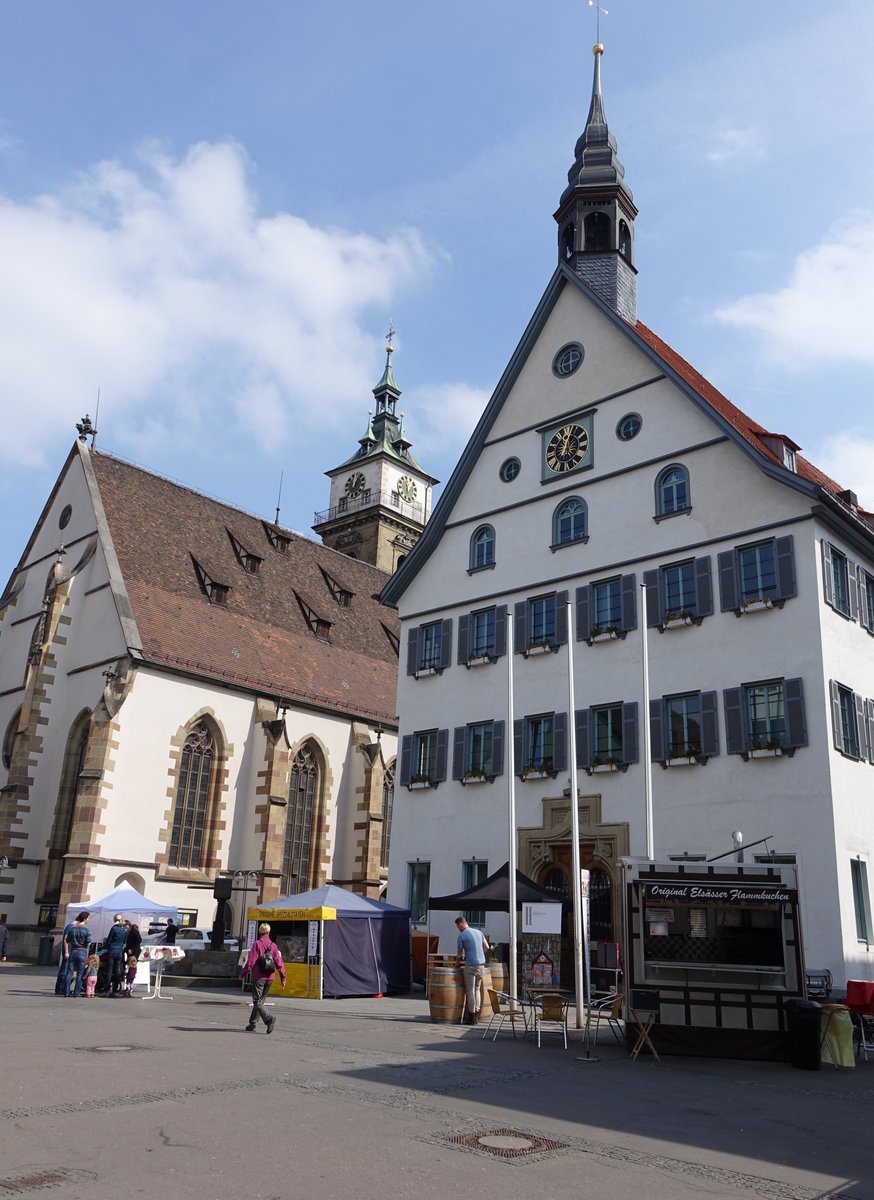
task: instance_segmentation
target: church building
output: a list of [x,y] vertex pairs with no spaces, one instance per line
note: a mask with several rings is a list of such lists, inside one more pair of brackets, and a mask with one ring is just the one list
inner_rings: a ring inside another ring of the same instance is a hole
[[[561,896],[571,879],[571,788],[578,795],[581,865],[591,871],[591,938],[620,942],[620,859],[645,857],[647,776],[651,777],[655,861],[699,862],[732,852],[742,834],[747,862],[798,864],[806,962],[832,971],[836,982],[871,975],[874,944],[869,887],[874,829],[874,519],[850,492],[818,470],[783,429],[766,428],[734,405],[637,317],[635,229],[638,213],[604,113],[600,44],[595,46],[592,103],[556,213],[559,263],[418,544],[382,594],[401,616],[400,753],[388,893],[390,902],[412,906],[415,921],[452,944],[452,913],[428,912],[428,898],[470,887],[507,862],[512,835],[521,871]],[[490,913],[486,930],[493,940],[506,941],[506,917]],[[509,832],[507,794],[513,776],[517,823]],[[643,680],[644,645],[648,650],[648,688]]]
[[376,390],[377,412],[356,456],[331,476],[334,519],[324,522],[325,545],[291,532],[276,521],[259,518],[89,446],[90,422],[86,420],[0,602],[0,853],[10,860],[0,871],[0,914],[10,927],[11,954],[35,954],[39,936],[51,931],[69,903],[100,897],[125,880],[157,902],[177,905],[188,924],[210,927],[215,914],[214,883],[219,876],[232,876],[231,931],[238,934],[247,905],[333,883],[377,899],[386,887],[395,767],[398,628],[395,614],[378,602],[389,569],[423,531],[433,481],[414,461],[394,409],[399,393],[389,366]]

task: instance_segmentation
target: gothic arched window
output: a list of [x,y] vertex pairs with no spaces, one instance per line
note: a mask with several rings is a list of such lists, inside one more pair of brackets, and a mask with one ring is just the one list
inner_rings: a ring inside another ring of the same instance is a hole
[[380,866],[387,869],[389,860],[390,840],[393,809],[395,776],[394,765],[386,769],[383,782],[382,797],[382,826],[380,856]]
[[205,860],[208,849],[208,833],[214,787],[216,742],[206,722],[199,722],[188,733],[181,751],[168,858],[168,864],[172,867],[201,870],[206,864]]
[[91,711],[86,709],[76,718],[68,734],[50,839],[42,891],[44,897],[54,900],[60,892],[63,878],[64,866],[64,856],[69,852],[80,775],[85,763],[85,755],[91,722]]
[[611,224],[609,216],[602,212],[595,212],[586,216],[584,225],[585,235],[585,251],[606,251],[610,249]]
[[689,474],[686,468],[681,465],[675,464],[660,472],[656,482],[656,516],[665,516],[684,511],[690,508]]
[[307,742],[296,754],[291,768],[282,867],[282,894],[289,895],[307,890],[314,885],[312,853],[319,779],[319,766],[313,747]]

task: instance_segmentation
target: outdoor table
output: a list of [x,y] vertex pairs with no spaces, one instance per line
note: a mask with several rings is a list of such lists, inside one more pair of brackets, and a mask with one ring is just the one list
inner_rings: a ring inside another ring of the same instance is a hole
[[172,997],[163,995],[161,990],[162,974],[165,963],[169,963],[178,961],[185,957],[185,952],[178,945],[149,945],[142,948],[141,959],[155,963],[155,973],[154,986],[141,999],[167,999]]
[[628,1009],[630,1022],[639,1034],[631,1053],[632,1060],[636,1060],[645,1046],[649,1051],[655,1058],[657,1062],[661,1061],[651,1039],[651,1032],[657,1018],[657,1011],[650,1011],[643,1020],[630,1005]]

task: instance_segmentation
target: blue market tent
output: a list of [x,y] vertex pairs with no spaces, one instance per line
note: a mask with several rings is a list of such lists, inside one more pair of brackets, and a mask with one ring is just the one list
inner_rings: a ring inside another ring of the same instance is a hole
[[326,997],[345,997],[409,991],[411,986],[410,917],[409,910],[370,899],[330,884],[314,890],[278,899],[250,910],[250,915],[260,920],[280,923],[289,919],[283,910],[336,910],[336,919],[323,920],[322,962],[323,966],[322,994]]

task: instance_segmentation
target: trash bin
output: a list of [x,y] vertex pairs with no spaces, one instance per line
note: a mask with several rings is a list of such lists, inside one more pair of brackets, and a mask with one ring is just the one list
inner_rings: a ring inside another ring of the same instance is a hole
[[53,965],[55,960],[54,949],[54,939],[50,936],[42,936],[39,941],[37,962],[39,966],[49,966]]
[[787,1002],[784,1007],[786,1013],[790,1047],[790,1059],[792,1066],[799,1069],[818,1070],[821,1065],[820,1039],[821,1035],[821,1006],[814,1001],[795,999]]

